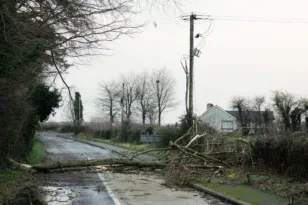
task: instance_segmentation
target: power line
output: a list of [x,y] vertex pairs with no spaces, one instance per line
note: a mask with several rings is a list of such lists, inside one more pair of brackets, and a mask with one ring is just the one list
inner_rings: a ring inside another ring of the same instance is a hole
[[270,23],[301,23],[306,24],[308,23],[308,19],[292,18],[275,18],[257,17],[250,17],[232,16],[213,16],[209,15],[209,18],[213,20],[224,21],[232,21],[247,22],[251,22]]

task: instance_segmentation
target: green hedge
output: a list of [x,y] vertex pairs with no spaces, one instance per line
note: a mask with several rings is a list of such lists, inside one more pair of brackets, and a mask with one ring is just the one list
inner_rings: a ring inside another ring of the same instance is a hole
[[273,137],[265,136],[256,138],[252,145],[252,151],[253,157],[259,168],[264,168],[275,172],[293,177],[296,177],[308,179],[308,141],[308,134],[292,135],[287,134],[282,136],[271,136]]

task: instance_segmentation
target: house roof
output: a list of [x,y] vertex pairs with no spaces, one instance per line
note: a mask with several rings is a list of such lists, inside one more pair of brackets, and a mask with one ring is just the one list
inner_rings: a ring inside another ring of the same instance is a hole
[[202,116],[206,115],[208,113],[216,108],[222,111],[223,112],[224,112],[228,115],[236,120],[237,118],[229,113],[227,112],[223,109],[217,105],[216,105],[212,107],[201,115]]
[[[249,119],[253,122],[257,120],[259,115],[259,112],[257,111],[246,111],[245,110],[244,115],[249,117]],[[269,121],[273,121],[275,119],[274,114],[272,111],[261,111],[261,118],[264,119],[265,114],[268,113],[268,119]],[[225,111],[229,114],[233,116],[237,119],[239,119],[239,112],[237,111]]]

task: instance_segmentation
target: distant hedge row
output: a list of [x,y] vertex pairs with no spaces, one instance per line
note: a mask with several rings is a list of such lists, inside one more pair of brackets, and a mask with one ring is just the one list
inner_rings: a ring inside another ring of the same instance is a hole
[[270,170],[279,174],[287,175],[293,177],[308,179],[308,133],[301,133],[295,135],[287,134],[279,136],[266,136],[258,137],[252,145],[252,150],[253,158],[257,164],[258,167],[263,168]]

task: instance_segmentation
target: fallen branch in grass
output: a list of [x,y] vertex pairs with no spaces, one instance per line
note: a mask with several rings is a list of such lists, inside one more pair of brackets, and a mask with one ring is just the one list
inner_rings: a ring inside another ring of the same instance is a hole
[[198,134],[184,147],[188,148],[193,142],[202,137],[206,135],[206,133],[205,133],[201,135],[198,135]]
[[196,155],[185,150],[185,148],[178,145],[174,143],[175,144],[170,145],[175,147],[184,153],[185,154],[199,159],[205,162],[206,162],[206,159],[203,157],[199,157],[201,156]]
[[211,155],[209,156],[214,155],[226,155],[233,154],[236,152],[234,151],[227,151],[225,152],[212,152],[205,154],[207,155]]
[[32,166],[27,164],[19,163],[14,160],[10,158],[7,159],[11,165],[11,168],[20,170],[33,171],[32,168]]
[[182,136],[175,141],[175,142],[173,143],[178,144],[178,142],[179,142],[186,137],[189,136],[190,132],[192,128],[192,126],[187,132],[187,133]]
[[[206,136],[206,133],[200,135],[198,134],[195,135],[192,140],[190,140],[188,144],[185,146],[180,145],[179,142],[185,138],[186,137],[190,137],[192,126],[187,132],[187,133],[178,138],[175,142],[170,141],[169,144],[169,148],[152,149],[150,150],[144,151],[137,153],[130,158],[130,160],[134,159],[136,156],[150,152],[159,151],[179,150],[179,151],[185,155],[181,156],[184,158],[187,156],[200,160],[204,163],[209,163],[207,162],[215,163],[228,167],[230,167],[230,165],[223,161],[207,154],[201,153],[190,148],[188,147],[191,145],[198,139],[202,137]],[[216,153],[212,155],[217,155],[217,153]]]
[[228,167],[229,167],[231,166],[221,160],[218,159],[207,155],[201,154],[189,148],[183,148],[193,153],[195,153],[195,156],[199,156],[205,158],[205,159],[213,161],[219,163]]
[[130,160],[132,160],[136,157],[140,155],[152,152],[162,152],[172,150],[171,148],[158,148],[156,149],[152,149],[140,152],[137,153],[130,157]]

